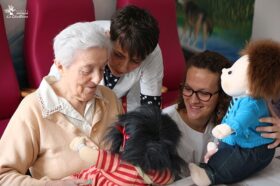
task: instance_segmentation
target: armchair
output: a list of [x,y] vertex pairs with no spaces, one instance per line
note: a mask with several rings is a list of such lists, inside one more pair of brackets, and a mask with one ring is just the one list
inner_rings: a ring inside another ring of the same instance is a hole
[[81,21],[95,21],[94,6],[92,0],[46,0],[27,0],[27,4],[26,8],[28,12],[28,18],[26,19],[25,26],[24,49],[25,59],[30,87],[34,88],[38,87],[43,77],[48,74],[54,58],[52,46],[53,42],[53,38],[62,30],[69,25]]
[[19,104],[21,100],[21,96],[18,82],[15,71],[13,66],[12,59],[10,53],[7,37],[6,35],[2,9],[0,5],[0,61],[0,88],[1,86],[0,96],[0,139],[11,117]]

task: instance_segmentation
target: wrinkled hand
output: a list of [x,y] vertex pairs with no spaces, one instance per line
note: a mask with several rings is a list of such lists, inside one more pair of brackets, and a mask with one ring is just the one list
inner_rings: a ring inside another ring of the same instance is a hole
[[83,145],[85,145],[86,141],[86,137],[76,137],[71,141],[70,146],[70,148],[74,151],[79,151],[79,148]]
[[209,142],[207,145],[207,152],[205,156],[204,157],[204,162],[207,163],[213,154],[215,154],[218,150],[218,149],[217,145],[213,142]]
[[49,181],[44,185],[47,186],[80,186],[87,185],[88,183],[88,181],[87,180],[77,179],[64,179],[66,180],[61,180]]
[[270,123],[273,125],[269,126],[258,127],[255,129],[259,132],[261,132],[261,136],[265,138],[271,138],[276,140],[271,144],[268,145],[268,148],[271,149],[277,147],[280,143],[280,118],[274,117],[264,117],[266,118],[262,118],[258,121],[263,122]]
[[213,136],[219,139],[221,139],[231,134],[232,133],[232,129],[228,126],[230,125],[224,124],[220,124],[213,128],[212,132]]

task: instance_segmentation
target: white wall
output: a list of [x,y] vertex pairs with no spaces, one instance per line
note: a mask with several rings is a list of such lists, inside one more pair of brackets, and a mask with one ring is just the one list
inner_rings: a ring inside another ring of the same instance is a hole
[[280,42],[280,0],[255,0],[254,18],[253,21],[252,39],[254,39],[269,38]]

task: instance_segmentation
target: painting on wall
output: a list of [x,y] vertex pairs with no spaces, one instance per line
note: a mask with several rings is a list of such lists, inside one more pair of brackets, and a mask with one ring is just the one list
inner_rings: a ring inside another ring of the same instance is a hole
[[252,31],[254,8],[254,4],[255,0],[249,0],[245,1],[241,0],[230,1],[226,0],[176,0],[177,10],[177,14],[178,32],[181,44],[184,50],[185,51],[191,53],[200,52],[205,50],[209,50],[219,52],[230,60],[235,61],[239,56],[239,52],[250,39]]

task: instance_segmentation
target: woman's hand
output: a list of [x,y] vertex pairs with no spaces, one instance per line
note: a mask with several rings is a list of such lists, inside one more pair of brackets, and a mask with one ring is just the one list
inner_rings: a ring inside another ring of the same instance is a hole
[[263,122],[270,123],[273,125],[269,126],[262,127],[258,127],[255,129],[259,132],[261,132],[261,136],[265,138],[271,138],[276,140],[271,144],[268,145],[268,148],[271,149],[277,147],[280,143],[280,119],[276,117],[264,117],[266,118],[262,118],[258,121]]
[[86,180],[78,179],[64,179],[66,180],[61,180],[49,181],[44,185],[46,186],[80,186],[87,185],[90,183]]

